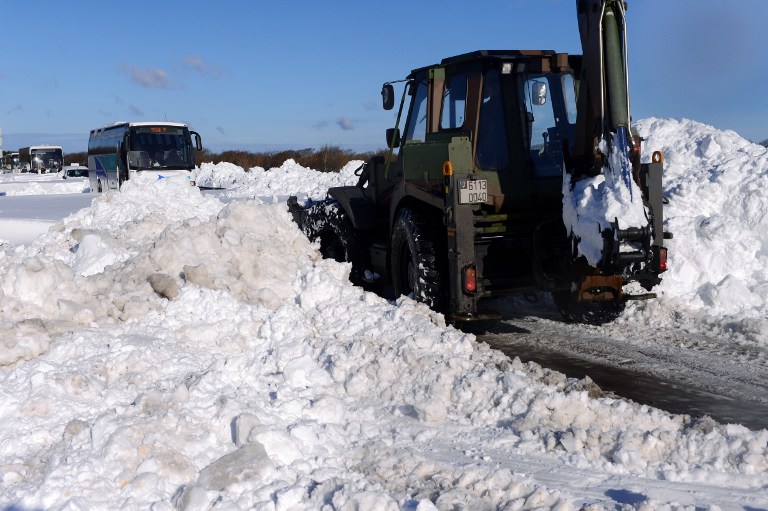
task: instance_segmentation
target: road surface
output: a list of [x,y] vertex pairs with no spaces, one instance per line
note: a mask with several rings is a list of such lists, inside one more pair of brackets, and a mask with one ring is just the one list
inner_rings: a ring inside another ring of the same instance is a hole
[[650,329],[621,322],[600,327],[564,323],[548,298],[540,298],[540,303],[530,303],[518,298],[490,302],[492,307],[502,313],[502,320],[460,325],[463,330],[476,334],[478,339],[510,356],[533,362],[578,378],[588,376],[605,391],[675,413],[683,413],[698,417],[709,416],[719,422],[741,424],[752,429],[768,428],[768,360],[764,347],[717,336],[672,329]]

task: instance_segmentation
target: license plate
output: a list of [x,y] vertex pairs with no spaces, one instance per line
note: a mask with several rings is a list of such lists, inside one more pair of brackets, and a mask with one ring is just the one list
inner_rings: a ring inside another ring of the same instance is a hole
[[473,204],[484,203],[488,201],[487,190],[487,180],[483,179],[472,180],[464,179],[458,180],[459,194],[458,193],[459,204]]

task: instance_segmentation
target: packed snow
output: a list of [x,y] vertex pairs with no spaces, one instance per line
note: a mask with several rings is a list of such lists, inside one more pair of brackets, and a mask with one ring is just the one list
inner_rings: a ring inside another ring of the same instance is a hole
[[[589,510],[768,509],[768,431],[669,413],[604,394],[589,379],[579,380],[500,354],[451,326],[440,315],[404,296],[391,302],[348,283],[349,265],[323,259],[292,222],[283,198],[293,194],[320,199],[327,187],[356,182],[354,161],[339,173],[319,173],[290,161],[275,169],[243,169],[227,163],[201,165],[199,185],[225,189],[209,192],[165,181],[130,180],[120,192],[96,196],[91,205],[64,215],[42,235],[0,244],[0,478],[0,506],[9,509],[297,510],[427,510],[439,509]],[[737,136],[689,120],[647,119],[637,123],[647,151],[662,150],[665,156],[665,228],[676,235],[669,243],[669,267],[655,300],[630,306],[619,321],[715,330],[768,350],[768,151]],[[0,196],[0,229],[8,218]]]
[[563,221],[568,233],[573,236],[578,254],[584,257],[591,266],[598,267],[602,257],[604,241],[603,232],[616,228],[615,221],[620,218],[618,228],[646,227],[649,223],[649,216],[643,203],[641,189],[631,178],[627,180],[625,174],[630,167],[628,157],[619,150],[615,138],[612,134],[612,144],[603,139],[598,147],[607,158],[602,173],[594,177],[584,177],[574,180],[572,175],[564,173],[562,189],[563,201]]

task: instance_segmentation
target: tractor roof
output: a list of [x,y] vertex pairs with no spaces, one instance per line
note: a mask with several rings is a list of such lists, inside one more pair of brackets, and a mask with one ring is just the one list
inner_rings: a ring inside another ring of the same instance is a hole
[[[426,66],[412,70],[411,76],[423,71],[439,67],[452,66],[459,64],[501,61],[510,62],[524,62],[547,61],[551,60],[557,55],[565,56],[567,61],[567,54],[559,54],[552,50],[478,50],[475,51],[445,58],[438,64]],[[569,56],[578,58],[580,56]]]

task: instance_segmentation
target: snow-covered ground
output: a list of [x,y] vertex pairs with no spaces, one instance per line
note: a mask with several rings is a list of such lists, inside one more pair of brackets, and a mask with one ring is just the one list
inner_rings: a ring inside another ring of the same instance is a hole
[[[213,194],[167,182],[129,181],[121,192],[95,197],[90,207],[65,209],[47,232],[0,244],[0,506],[7,509],[362,510],[500,509],[607,510],[768,509],[768,432],[676,415],[601,394],[589,380],[568,379],[559,373],[506,357],[446,324],[441,316],[404,297],[392,303],[348,283],[349,266],[323,259],[292,222],[283,199],[291,193],[320,198],[327,186],[355,183],[353,161],[338,175],[316,172],[288,162],[278,169],[241,169],[229,164],[203,165],[198,176],[201,185],[227,188]],[[618,321],[631,328],[672,326],[718,334],[757,349],[768,351],[768,150],[729,133],[688,120],[646,119],[637,123],[647,151],[662,150],[666,158],[667,227],[676,237],[669,241],[670,266],[656,300],[632,305]],[[0,239],[14,217],[0,195]]]
[[51,225],[59,221],[65,216],[91,204],[92,196],[86,192],[90,191],[87,178],[71,178],[63,179],[60,174],[43,174],[19,173],[17,174],[0,174],[0,242],[4,241],[16,244],[27,242],[48,231]]

